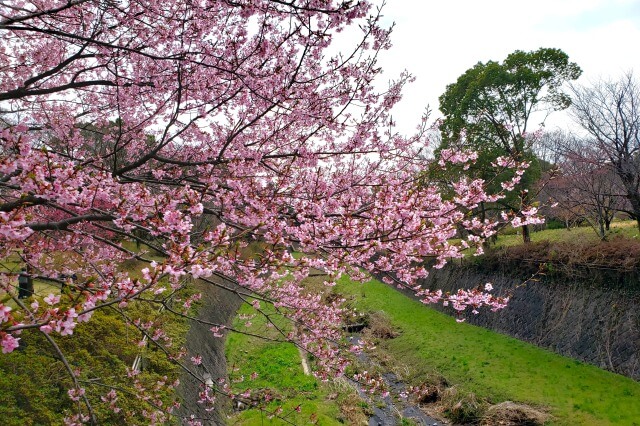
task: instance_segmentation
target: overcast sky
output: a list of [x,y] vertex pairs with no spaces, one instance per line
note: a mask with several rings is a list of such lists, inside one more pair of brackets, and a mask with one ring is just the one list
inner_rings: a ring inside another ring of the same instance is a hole
[[[435,116],[439,116],[438,99],[448,84],[455,82],[460,75],[479,61],[485,62],[489,60],[501,61],[514,50],[532,51],[542,47],[560,48],[584,70],[579,82],[586,84],[598,78],[618,77],[623,73],[632,69],[640,79],[640,0],[446,0],[437,2],[414,0],[387,0],[383,12],[385,24],[396,23],[392,38],[394,47],[382,55],[379,63],[385,71],[384,77],[391,79],[405,69],[411,72],[418,79],[405,91],[403,100],[394,110],[394,118],[401,133],[410,133],[418,121],[425,105],[430,104]],[[560,113],[555,113],[547,119],[546,128],[565,127],[568,118]]]

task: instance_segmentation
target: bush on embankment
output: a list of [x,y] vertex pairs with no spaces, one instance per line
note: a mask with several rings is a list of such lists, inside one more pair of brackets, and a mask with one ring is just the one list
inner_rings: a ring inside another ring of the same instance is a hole
[[607,287],[636,287],[640,289],[640,241],[626,238],[616,238],[609,241],[595,242],[591,241],[543,241],[519,245],[502,247],[488,250],[486,254],[478,259],[476,263],[483,271],[488,272],[496,271],[507,272],[520,277],[529,276],[538,272],[553,278],[573,280],[583,278],[590,283],[597,284]]

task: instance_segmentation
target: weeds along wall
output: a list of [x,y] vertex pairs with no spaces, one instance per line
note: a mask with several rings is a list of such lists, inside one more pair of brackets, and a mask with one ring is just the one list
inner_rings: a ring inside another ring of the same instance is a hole
[[[524,284],[527,275],[513,273],[514,269],[489,258],[477,263],[450,264],[440,270],[432,270],[430,275],[422,283],[423,287],[453,292],[460,288],[471,288],[491,281],[494,287],[494,294],[500,295],[511,294],[511,299],[506,309],[496,312],[483,311],[477,315],[467,314],[466,321],[534,344],[553,351],[635,379],[640,381],[640,291],[637,285],[624,285],[638,280],[637,271],[622,272],[617,276],[612,276],[610,270],[588,276],[581,272],[571,278],[569,273],[540,275]],[[443,312],[454,314],[451,308],[435,307]]]

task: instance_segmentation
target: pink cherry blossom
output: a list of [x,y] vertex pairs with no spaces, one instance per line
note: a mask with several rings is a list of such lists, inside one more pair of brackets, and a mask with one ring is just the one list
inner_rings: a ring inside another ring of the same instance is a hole
[[6,322],[10,320],[11,318],[10,311],[11,313],[12,308],[4,305],[0,304],[0,323]]
[[50,293],[48,296],[43,299],[47,304],[52,306],[58,304],[60,301],[60,297]]
[[1,338],[0,342],[2,347],[2,353],[9,353],[16,349],[19,345],[19,341],[20,339],[6,333],[0,332]]
[[[0,259],[19,254],[36,275],[55,285],[73,286],[73,293],[48,294],[39,304],[10,311],[1,304],[3,353],[16,349],[20,330],[37,327],[52,339],[72,335],[78,323],[89,321],[99,308],[129,310],[139,302],[164,315],[189,315],[199,297],[193,283],[232,292],[261,316],[274,309],[297,330],[283,336],[315,356],[315,374],[323,379],[344,372],[347,364],[339,346],[344,301],[327,299],[325,292],[343,275],[364,282],[373,274],[385,276],[385,282],[414,290],[425,303],[445,303],[458,311],[502,308],[508,301],[474,288],[451,295],[421,290],[416,284],[429,273],[425,265],[433,259],[439,268],[471,247],[480,253],[484,239],[496,233],[499,220],[470,220],[466,212],[483,202],[496,202],[505,196],[504,190],[489,194],[484,181],[463,179],[453,184],[453,196],[443,195],[438,185],[419,178],[431,162],[422,155],[428,132],[425,118],[414,135],[402,136],[389,129],[392,109],[413,77],[405,72],[395,77],[382,91],[375,82],[382,71],[376,64],[377,54],[391,46],[391,31],[381,27],[381,13],[367,1],[276,2],[271,0],[200,2],[141,0],[122,6],[113,2],[19,2],[19,7],[0,6],[0,119],[0,178],[3,196],[0,205]],[[146,323],[132,320],[140,341],[162,347],[172,360],[189,359],[182,349],[173,347],[161,321]],[[332,38],[350,27],[363,29],[350,52],[337,53]],[[473,152],[448,152],[441,165],[470,165],[478,157]],[[79,387],[69,390],[69,397],[82,402],[67,422],[82,422],[89,410]],[[206,410],[213,409],[216,391],[231,393],[222,383],[214,389],[205,388],[199,398]],[[513,188],[526,165],[502,157],[495,164],[517,170],[505,189]],[[538,221],[535,210],[506,218],[514,225]],[[321,289],[310,289],[305,279],[320,272],[328,277]],[[160,423],[165,413],[155,407],[146,412],[149,421]],[[14,285],[15,275],[0,273],[0,284],[4,290]],[[213,339],[232,331],[209,323]],[[472,231],[462,242],[454,242],[461,228]],[[363,376],[373,390],[381,386],[377,379]],[[152,391],[145,388],[139,396],[153,402]]]

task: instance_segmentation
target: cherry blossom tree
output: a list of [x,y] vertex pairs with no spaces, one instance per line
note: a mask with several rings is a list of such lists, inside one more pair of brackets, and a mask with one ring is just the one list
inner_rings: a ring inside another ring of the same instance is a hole
[[[197,279],[211,286],[223,286],[261,313],[266,305],[295,325],[296,333],[282,329],[282,337],[316,356],[316,374],[322,377],[342,373],[345,363],[339,355],[341,307],[304,287],[304,280],[314,269],[326,273],[328,287],[344,273],[362,281],[368,272],[388,275],[387,281],[416,289],[425,302],[451,301],[457,310],[485,305],[498,310],[506,302],[477,288],[454,295],[426,292],[415,287],[416,279],[426,276],[425,259],[436,259],[436,268],[493,233],[498,222],[471,220],[464,214],[483,202],[496,202],[503,194],[486,194],[483,180],[464,179],[453,186],[456,194],[445,201],[434,185],[415,185],[425,161],[418,151],[424,146],[425,119],[411,138],[388,132],[389,113],[412,76],[403,73],[383,91],[376,91],[371,83],[381,72],[375,61],[379,52],[390,47],[390,31],[379,26],[380,12],[364,1],[200,0],[46,0],[14,0],[0,5],[0,239],[0,259],[17,258],[42,280],[75,287],[75,293],[38,294],[32,299],[0,303],[0,338],[4,354],[18,348],[21,333],[42,333],[54,348],[58,336],[72,335],[78,323],[89,321],[96,309],[115,309],[126,317],[128,304],[138,301],[180,315],[198,296],[190,297],[178,308],[170,303],[175,294]],[[75,383],[68,396],[80,402],[77,414],[68,422],[99,422],[75,370],[65,363]],[[147,341],[169,353],[162,327],[130,318]],[[361,32],[352,50],[337,53],[331,42],[345,30]],[[205,386],[200,400],[208,404],[229,387],[199,379]],[[14,295],[15,273],[1,272],[0,283],[5,293]],[[146,415],[158,422],[172,410],[151,406]],[[466,241],[450,243],[459,226],[474,231]],[[198,376],[179,352],[169,356],[191,374]],[[226,334],[225,324],[211,324],[213,340]],[[518,225],[533,219],[536,212],[510,218]],[[102,399],[115,407],[117,395],[112,389]],[[456,153],[448,161],[469,162],[472,157]],[[137,265],[133,271],[122,266],[127,262]]]

